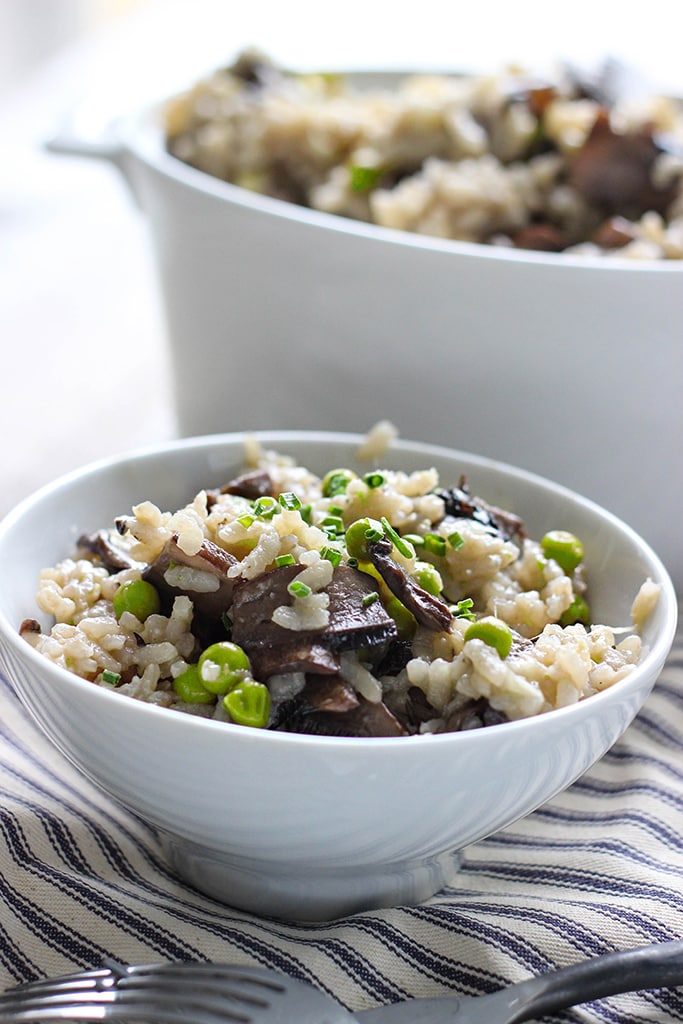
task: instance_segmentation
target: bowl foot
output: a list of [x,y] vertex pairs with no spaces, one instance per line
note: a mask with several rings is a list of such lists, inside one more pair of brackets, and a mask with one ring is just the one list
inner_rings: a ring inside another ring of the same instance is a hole
[[324,866],[301,862],[285,867],[267,862],[220,852],[190,841],[166,835],[165,842],[168,858],[175,872],[194,889],[232,907],[265,917],[305,921],[328,921],[365,911],[422,902],[453,881],[460,867],[462,851],[443,854],[428,860],[388,865],[336,865]]

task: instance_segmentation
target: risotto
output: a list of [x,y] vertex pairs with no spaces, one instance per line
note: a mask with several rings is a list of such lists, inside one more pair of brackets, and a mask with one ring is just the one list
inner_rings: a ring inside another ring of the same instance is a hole
[[[471,493],[467,480],[442,481],[431,467],[409,473],[385,467],[360,474],[346,467],[333,467],[322,477],[283,454],[269,451],[250,439],[241,471],[220,486],[200,491],[182,509],[166,511],[144,499],[110,527],[81,537],[72,556],[41,573],[36,603],[55,622],[47,632],[35,618],[21,624],[21,635],[49,660],[94,683],[153,704],[240,725],[294,732],[347,736],[406,736],[479,728],[547,712],[587,698],[626,677],[641,658],[640,626],[658,600],[659,586],[646,580],[633,601],[631,626],[614,628],[592,622],[581,540],[554,522],[539,540],[528,536],[521,518]],[[368,438],[366,454],[385,435],[380,429]]]
[[410,75],[391,88],[361,88],[342,75],[285,73],[259,54],[245,53],[230,67],[218,71],[169,103],[165,123],[168,152],[200,170],[245,188],[306,207],[391,228],[442,238],[536,250],[619,256],[632,259],[679,259],[683,257],[683,117],[678,100],[661,97],[618,98],[606,73],[590,79],[565,70],[540,77],[517,67],[489,76]]

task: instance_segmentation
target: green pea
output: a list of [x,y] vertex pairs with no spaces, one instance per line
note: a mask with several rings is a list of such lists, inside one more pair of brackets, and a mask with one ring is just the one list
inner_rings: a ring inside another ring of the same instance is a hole
[[374,539],[376,540],[385,535],[381,522],[371,518],[367,517],[353,522],[346,531],[345,538],[346,545],[349,556],[365,562],[368,558],[368,542]]
[[223,705],[234,722],[240,725],[262,728],[267,724],[270,712],[271,700],[268,688],[263,684],[250,679],[245,679],[223,698]]
[[337,495],[345,493],[350,482],[356,478],[356,474],[347,469],[339,468],[329,471],[324,477],[322,481],[322,493],[323,497],[333,497]]
[[159,595],[155,587],[147,581],[142,579],[127,581],[115,593],[113,599],[113,606],[116,617],[120,618],[124,612],[131,612],[139,621],[143,622],[152,614],[160,612],[160,600]]
[[185,703],[192,703],[209,704],[215,700],[215,695],[205,687],[200,677],[197,665],[191,665],[181,674],[173,680],[173,690]]
[[569,607],[562,615],[559,621],[561,626],[565,626],[580,623],[586,626],[590,625],[591,619],[590,609],[588,604],[582,595],[576,595],[572,603]]
[[506,658],[511,650],[512,642],[512,633],[508,625],[495,617],[488,617],[472,623],[467,629],[464,635],[464,640],[479,639],[496,650],[502,660]]
[[428,562],[418,560],[413,575],[417,583],[425,590],[429,593],[435,596],[439,595],[443,588],[443,582],[440,574],[434,565]]
[[221,641],[206,648],[198,660],[198,669],[199,677],[205,689],[216,695],[224,694],[241,683],[245,679],[250,677],[251,669],[248,657],[242,648],[229,641]]
[[570,532],[561,530],[554,530],[545,534],[541,541],[541,547],[544,554],[547,558],[552,558],[567,573],[573,572],[583,560],[583,546],[580,540]]

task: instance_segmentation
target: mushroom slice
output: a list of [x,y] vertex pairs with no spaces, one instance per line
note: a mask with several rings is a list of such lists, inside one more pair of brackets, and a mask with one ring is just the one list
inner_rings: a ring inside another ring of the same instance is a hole
[[274,496],[274,487],[273,482],[268,472],[264,470],[254,470],[241,475],[231,480],[219,489],[207,491],[207,504],[209,508],[216,502],[221,494],[229,494],[239,496],[252,500],[267,496]]
[[330,713],[345,713],[358,707],[361,699],[351,684],[338,675],[318,677],[314,675],[307,675],[306,684],[301,695],[303,700],[318,711]]
[[650,210],[664,213],[677,194],[678,187],[676,183],[659,188],[652,179],[655,161],[665,151],[648,128],[622,133],[613,131],[607,111],[602,111],[598,116],[584,144],[573,159],[569,177],[570,183],[583,198],[607,213],[637,219]]
[[474,698],[451,713],[446,720],[441,731],[448,732],[466,731],[504,723],[508,720],[507,716],[493,708],[486,698]]
[[452,614],[447,604],[440,598],[431,594],[419,585],[392,556],[392,544],[390,540],[383,538],[368,544],[368,550],[372,563],[390,590],[414,616],[419,623],[426,628],[435,631],[443,631],[448,630],[452,621]]
[[19,634],[24,638],[30,638],[42,634],[42,628],[40,622],[33,618],[25,618],[22,622],[19,628]]
[[76,543],[78,548],[96,556],[110,573],[116,573],[122,570],[139,566],[140,564],[133,559],[126,551],[115,543],[109,531],[102,529],[95,532],[81,535]]
[[525,532],[521,518],[513,513],[490,504],[479,497],[472,496],[466,477],[462,475],[457,486],[446,489],[437,489],[434,493],[444,501],[446,515],[456,518],[471,519],[484,525],[498,533],[506,540],[512,539],[516,534],[524,538]]
[[[255,678],[265,680],[271,676],[295,672],[311,673],[322,675],[332,675],[338,673],[340,666],[338,658],[327,648],[321,644],[312,642],[307,637],[287,645],[276,646],[262,645],[249,645],[243,640],[242,644],[248,651],[253,674]],[[233,622],[232,638],[236,641]]]
[[292,708],[290,714],[281,721],[277,728],[281,731],[344,737],[373,737],[406,736],[406,731],[398,720],[383,703],[372,703],[358,695],[358,706],[345,711],[321,711],[302,701]]
[[258,663],[261,658],[268,659],[278,673],[295,650],[315,650],[316,646],[334,652],[363,648],[370,660],[381,660],[389,644],[397,635],[396,624],[379,601],[365,601],[374,591],[374,581],[368,575],[348,566],[336,566],[330,584],[322,591],[328,595],[328,624],[323,628],[295,630],[286,629],[272,620],[276,608],[293,603],[287,586],[301,570],[301,566],[295,564],[272,569],[251,580],[241,580],[235,585],[231,615],[232,621],[232,638]]
[[569,240],[558,227],[548,222],[534,222],[524,226],[511,235],[511,240],[516,248],[538,251],[555,252],[561,252],[568,246]]
[[192,599],[195,612],[202,616],[218,620],[231,604],[234,582],[228,575],[228,571],[236,562],[236,558],[206,538],[195,555],[188,555],[178,546],[178,534],[174,534],[167,543],[160,555],[143,573],[144,578],[156,586],[163,598],[170,602],[178,595],[184,594]]

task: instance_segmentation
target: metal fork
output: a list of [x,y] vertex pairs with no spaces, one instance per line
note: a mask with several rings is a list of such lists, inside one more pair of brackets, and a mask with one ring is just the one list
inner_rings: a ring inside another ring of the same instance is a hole
[[417,1018],[423,1024],[515,1024],[589,1001],[624,992],[683,985],[683,941],[673,941],[600,956],[560,970],[551,971],[484,996],[412,1000],[355,1013],[347,1011],[331,997],[305,983],[268,969],[196,962],[125,966],[109,960],[100,968],[17,986],[0,996],[0,1024],[37,1024],[52,1021],[124,1021],[130,1024],[263,1024],[308,1024],[413,1024]]

